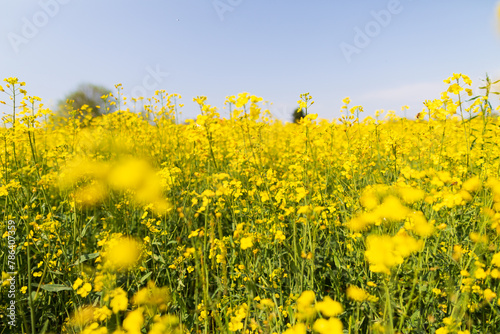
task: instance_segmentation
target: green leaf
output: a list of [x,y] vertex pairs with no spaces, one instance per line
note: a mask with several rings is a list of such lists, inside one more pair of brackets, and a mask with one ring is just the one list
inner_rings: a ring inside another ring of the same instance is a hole
[[53,273],[59,275],[63,275],[63,273],[58,270],[54,271],[49,270],[50,273]]
[[40,334],[45,334],[47,330],[49,322],[48,318],[45,322],[41,331]]
[[[51,292],[67,291],[71,291],[73,290],[72,288],[62,284],[44,284],[40,286],[43,290]],[[37,287],[38,287],[38,284],[32,284],[32,286]]]
[[82,230],[80,234],[79,239],[82,239],[84,237],[89,226],[92,222],[94,220],[94,216],[92,216],[86,224],[84,228]]
[[420,312],[421,311],[417,310],[411,315],[410,319],[411,323],[413,326],[417,326],[419,320],[421,316]]
[[160,262],[164,264],[166,263],[164,259],[161,255],[153,254],[152,255],[153,259],[156,261]]
[[149,272],[143,276],[140,280],[140,283],[142,283],[152,275],[152,272]]
[[96,252],[98,253],[85,254],[80,256],[80,259],[75,262],[74,264],[70,265],[71,266],[69,267],[78,265],[90,259],[92,259],[97,258],[100,254],[100,252]]
[[335,265],[337,268],[341,268],[340,262],[338,258],[336,258],[338,257],[334,255],[333,257]]

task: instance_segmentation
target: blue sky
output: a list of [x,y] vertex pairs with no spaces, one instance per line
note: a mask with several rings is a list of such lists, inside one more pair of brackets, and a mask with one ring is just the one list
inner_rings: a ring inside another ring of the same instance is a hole
[[409,0],[347,0],[343,1],[321,0],[145,0],[141,1],[113,0],[18,0],[2,2],[0,14],[0,78],[15,76],[26,82],[29,95],[41,96],[46,105],[53,105],[81,83],[88,82],[113,88],[114,84],[123,83],[125,95],[145,94],[150,97],[156,88],[181,94],[184,102],[183,119],[195,117],[200,111],[191,98],[201,95],[208,96],[208,103],[222,108],[226,96],[246,91],[273,103],[271,110],[279,119],[289,120],[301,92],[310,92],[315,102],[310,112],[318,113],[320,117],[330,119],[338,117],[342,99],[349,95],[353,105],[363,105],[366,115],[373,115],[376,109],[393,109],[400,113],[401,106],[409,105],[408,117],[421,111],[425,99],[438,98],[445,85],[442,81],[454,72],[468,74],[478,86],[487,73],[494,78],[500,78],[500,35],[496,29],[495,14],[496,0],[469,1]]

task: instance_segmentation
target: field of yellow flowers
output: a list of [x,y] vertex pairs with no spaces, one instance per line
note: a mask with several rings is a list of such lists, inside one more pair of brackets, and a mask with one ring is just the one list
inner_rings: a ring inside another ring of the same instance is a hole
[[[362,106],[351,106],[349,98],[343,99],[342,117],[332,122],[317,119],[310,94],[302,94],[298,103],[308,114],[299,124],[281,123],[263,108],[262,98],[245,93],[226,98],[231,118],[225,119],[202,97],[195,98],[202,112],[196,119],[179,125],[180,96],[158,90],[151,99],[127,101],[120,90],[103,98],[118,111],[93,118],[85,105],[62,120],[42,105],[39,97],[30,97],[18,78],[7,78],[0,88],[3,103],[10,106],[13,114],[4,117],[4,126],[0,130],[0,201],[3,216],[0,225],[1,282],[0,305],[1,333],[151,333],[364,333],[495,333],[500,327],[500,240],[500,119],[496,117],[494,83],[487,79],[480,96],[473,96],[469,77],[458,73],[445,80],[449,87],[439,99],[427,101],[414,121],[389,112],[362,119]],[[140,114],[127,108],[142,102]]]

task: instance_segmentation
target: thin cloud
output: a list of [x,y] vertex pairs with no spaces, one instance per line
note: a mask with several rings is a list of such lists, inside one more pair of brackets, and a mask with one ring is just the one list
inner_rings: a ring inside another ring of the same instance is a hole
[[398,101],[420,101],[422,102],[429,99],[440,98],[440,93],[446,89],[446,85],[442,82],[424,82],[422,83],[416,83],[398,87],[394,87],[386,89],[373,91],[362,95],[360,98],[364,100],[369,100],[374,102],[391,103]]

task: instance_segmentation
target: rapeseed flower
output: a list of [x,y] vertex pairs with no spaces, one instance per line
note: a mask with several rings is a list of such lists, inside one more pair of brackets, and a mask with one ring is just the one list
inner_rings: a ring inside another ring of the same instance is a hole
[[387,235],[379,236],[375,235],[368,236],[366,241],[367,245],[367,250],[365,251],[365,255],[367,259],[370,264],[370,270],[373,272],[380,272],[390,274],[390,268],[403,262],[403,257],[395,251],[393,241],[391,237]]
[[418,241],[405,233],[400,233],[393,237],[386,235],[372,235],[368,236],[366,241],[367,245],[367,249],[365,252],[365,256],[370,264],[370,270],[373,272],[378,272],[390,274],[390,269],[395,266],[403,263],[404,259],[414,252],[420,251],[423,245],[422,241]]
[[342,323],[339,319],[335,318],[325,319],[321,318],[316,320],[313,326],[313,329],[321,334],[342,334],[343,332],[343,327]]
[[307,328],[305,324],[301,323],[297,323],[292,327],[286,330],[283,334],[306,334],[307,330]]
[[253,237],[251,236],[247,237],[245,237],[241,239],[241,249],[244,250],[248,249],[253,247]]
[[154,317],[154,323],[151,328],[148,334],[162,334],[169,333],[176,334],[180,334],[183,332],[179,328],[179,320],[176,316],[172,315],[164,315],[162,316]]
[[138,308],[133,311],[128,313],[126,317],[123,322],[123,328],[128,332],[126,333],[135,334],[140,334],[141,332],[142,327],[144,323],[143,309],[142,308]]
[[69,324],[72,326],[81,328],[94,321],[94,314],[95,308],[91,306],[87,306],[85,307],[81,307],[76,310],[70,318]]
[[328,317],[333,317],[338,315],[342,313],[343,312],[343,308],[341,304],[339,302],[332,300],[329,296],[325,296],[322,301],[316,303],[315,307],[317,311],[322,313],[323,316]]
[[349,286],[347,289],[346,294],[348,298],[358,302],[362,302],[368,299],[369,295],[366,291],[361,288],[354,286]]
[[125,311],[127,308],[128,304],[128,300],[127,293],[121,288],[117,288],[111,292],[109,296],[112,298],[110,303],[113,313],[117,313],[120,311]]
[[133,238],[129,237],[119,237],[109,241],[106,249],[105,256],[106,261],[104,265],[110,268],[110,269],[120,271],[130,269],[140,260],[142,244],[138,241]]
[[468,192],[471,193],[477,192],[481,187],[481,182],[479,178],[480,177],[475,176],[467,180],[462,184],[462,188]]
[[296,302],[297,314],[297,318],[301,320],[304,320],[312,318],[315,314],[315,309],[313,305],[315,301],[315,293],[312,291],[304,291],[299,297]]
[[170,299],[170,295],[168,287],[156,287],[154,281],[148,281],[147,287],[143,288],[137,292],[133,298],[132,302],[137,305],[145,305],[158,306],[162,310],[166,309],[166,305]]

